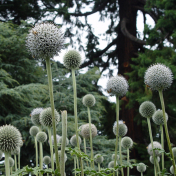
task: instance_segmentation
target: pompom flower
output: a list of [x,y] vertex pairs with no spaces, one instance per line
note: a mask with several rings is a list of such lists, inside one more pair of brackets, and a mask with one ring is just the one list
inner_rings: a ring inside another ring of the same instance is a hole
[[9,158],[9,167],[13,167],[14,165],[14,159],[10,157]]
[[32,126],[30,129],[29,134],[30,132],[30,135],[35,137],[39,131],[39,128],[36,126]]
[[[119,130],[119,136],[122,137],[126,135],[128,131],[128,130],[127,126],[122,122],[122,124],[120,120],[119,122],[119,126],[118,124]],[[113,126],[113,132],[115,136],[116,134],[117,126],[117,122],[115,122]]]
[[[87,124],[83,125],[82,129],[81,130],[81,134],[85,139],[89,139],[90,137],[89,124],[88,122]],[[93,124],[91,124],[91,128],[92,138],[94,138],[97,134],[97,129],[95,125]]]
[[172,151],[175,158],[176,156],[176,147],[172,148]]
[[41,124],[39,118],[40,113],[43,111],[43,108],[36,108],[32,110],[31,115],[31,120],[33,124],[37,126],[41,126]]
[[21,134],[17,128],[11,125],[5,125],[1,127],[0,128],[0,150],[4,151],[2,152],[7,152],[9,153],[14,150],[19,146],[22,139],[21,136]]
[[[43,126],[50,127],[52,127],[52,111],[50,106],[49,108],[45,108],[40,114],[39,118],[40,122]],[[56,125],[58,124],[60,120],[60,116],[58,112],[57,112],[55,108],[54,112]]]
[[[112,160],[116,159],[115,158],[115,154],[112,154]],[[117,155],[117,159],[118,161],[120,157],[118,156],[120,155]]]
[[146,165],[143,163],[139,163],[137,166],[137,170],[141,173],[142,171],[142,173],[146,171]]
[[[149,159],[152,164],[154,164],[154,161],[153,156],[149,156],[151,157]],[[159,164],[160,161],[160,157],[159,156],[156,157]]]
[[[62,151],[58,150],[59,162],[60,160],[61,152]],[[66,163],[67,159],[67,156],[64,152],[64,160]],[[55,154],[55,152],[53,156],[54,162],[56,162]]]
[[47,139],[47,134],[44,132],[39,132],[38,134],[37,132],[36,138],[38,142],[44,143]]
[[64,35],[59,28],[55,25],[51,23],[45,22],[47,23],[37,23],[29,32],[26,39],[26,46],[28,50],[32,55],[33,57],[42,58],[53,58],[53,56],[57,56],[60,51],[64,48]]
[[81,55],[75,50],[69,50],[64,56],[63,60],[64,66],[68,69],[78,69],[80,67],[81,63]]
[[[160,143],[156,141],[153,142],[154,149],[162,149],[162,147]],[[149,155],[153,155],[152,146],[152,144],[150,143],[147,148],[147,150],[149,154]],[[155,154],[155,156],[160,156],[161,154],[160,152],[159,154],[159,150],[154,150]]]
[[[164,125],[164,121],[163,112],[162,110],[158,110],[153,114],[152,118],[153,122],[157,125]],[[167,112],[166,114],[165,112],[166,122],[168,121],[168,117]]]
[[11,155],[18,155],[20,152],[20,147],[19,146],[11,152]]
[[173,164],[170,168],[170,171],[173,175],[174,173]]
[[104,158],[101,154],[96,154],[94,157],[94,161],[97,163],[101,164],[103,162]]
[[47,165],[51,163],[51,158],[49,156],[45,156],[43,159],[43,163]]
[[[114,161],[111,161],[110,163],[109,161],[108,168],[114,168]],[[117,166],[117,161],[116,164]]]
[[129,137],[123,137],[121,141],[121,145],[124,149],[128,149],[132,148],[133,144],[133,140]]
[[82,100],[83,105],[87,107],[91,107],[95,105],[96,101],[94,96],[92,94],[88,94],[84,96]]
[[122,76],[120,75],[116,75],[118,76],[112,77],[110,78],[107,83],[107,89],[108,93],[121,97],[125,95],[128,90],[128,86],[129,88],[127,80]]
[[157,64],[150,66],[145,73],[144,80],[146,85],[149,86],[150,89],[155,90],[164,90],[170,87],[172,83],[173,79],[173,75],[171,70],[163,64],[157,63]]
[[[73,146],[77,146],[77,144],[76,135],[73,135],[70,140],[71,145]],[[80,137],[81,136],[78,136],[79,143],[80,145],[82,141]]]
[[[61,145],[62,143],[62,137],[63,136],[59,137],[58,143]],[[66,146],[69,145],[69,141],[67,137],[66,140]]]
[[153,103],[149,101],[146,101],[142,103],[139,108],[139,112],[141,115],[142,116],[146,118],[151,118],[152,116],[155,112],[156,111],[156,107]]

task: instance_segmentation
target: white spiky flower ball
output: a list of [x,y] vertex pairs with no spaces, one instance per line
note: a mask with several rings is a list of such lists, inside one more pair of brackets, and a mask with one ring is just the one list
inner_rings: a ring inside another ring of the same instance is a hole
[[18,145],[18,147],[14,149],[11,153],[11,155],[16,155],[20,154],[20,147]]
[[43,108],[36,108],[32,110],[31,115],[31,120],[33,124],[37,126],[41,126],[41,124],[39,118],[40,113],[43,111]]
[[[61,136],[56,134],[56,137],[57,145],[60,146],[59,141],[59,140]],[[52,135],[51,137],[52,145],[54,145],[54,136]]]
[[104,158],[101,154],[96,154],[94,157],[94,161],[97,163],[101,164],[103,162]]
[[[90,138],[89,124],[88,122],[87,124],[83,125],[82,130],[81,128],[81,133],[83,137],[83,138],[88,139]],[[97,129],[95,125],[93,124],[91,124],[91,129],[92,137],[93,139],[96,135],[97,137]]]
[[[150,155],[149,160],[153,165],[154,163],[154,161],[153,156],[151,156]],[[160,157],[159,156],[156,157],[159,164],[160,161]]]
[[[112,160],[116,159],[115,158],[115,154],[112,154]],[[120,158],[118,154],[117,156],[117,160],[121,159]]]
[[94,96],[92,94],[88,94],[84,96],[82,100],[83,105],[87,107],[91,107],[95,105],[96,101]]
[[19,146],[22,139],[21,134],[17,128],[11,125],[5,125],[1,127],[0,128],[0,150],[4,151],[2,152],[7,152],[9,153],[14,150]]
[[[162,147],[160,143],[156,141],[153,142],[154,149],[155,149],[157,150],[154,150],[155,154],[155,156],[159,156],[162,154],[158,152],[160,151],[158,150],[157,149],[162,149]],[[152,144],[150,143],[147,148],[147,150],[149,154],[149,155],[153,155]]]
[[[118,135],[121,137],[125,136],[127,134],[128,130],[127,126],[122,122],[124,121],[119,121],[119,123],[118,127],[119,131]],[[117,123],[116,120],[113,126],[113,131],[114,135],[116,135],[117,129]]]
[[146,165],[143,163],[139,163],[137,166],[137,168],[138,172],[142,173],[146,171]]
[[78,131],[79,129],[79,135],[81,135],[82,137],[81,131],[84,124],[80,126],[79,125]]
[[43,159],[43,163],[47,165],[51,163],[51,159],[50,156],[45,156]]
[[174,174],[174,171],[173,164],[170,168],[171,175],[172,174]]
[[176,157],[176,147],[174,147],[173,149],[172,147],[173,156]]
[[[153,114],[152,118],[153,122],[157,125],[163,125],[164,123],[163,111],[162,110],[158,110]],[[167,122],[168,121],[168,117],[167,113],[165,113],[166,121]]]
[[39,132],[38,134],[37,132],[36,138],[38,142],[44,143],[47,139],[47,134],[44,132]]
[[160,90],[164,90],[170,87],[173,81],[173,76],[172,71],[168,67],[163,64],[159,63],[158,63],[156,64],[155,64],[149,67],[145,73],[144,80],[144,81],[147,86],[149,86],[150,89],[159,91]]
[[[64,160],[66,163],[67,160],[67,156],[65,152],[64,154]],[[61,152],[62,151],[58,150],[59,162],[60,160]],[[53,155],[54,162],[56,163],[56,161],[55,152]]]
[[[59,145],[63,144],[62,143],[62,137],[61,135],[58,141]],[[70,139],[66,138],[66,146],[69,145],[69,140]]]
[[3,153],[0,149],[0,161],[2,159]]
[[[52,110],[50,106],[49,108],[45,108],[40,114],[39,118],[40,122],[43,126],[50,127],[52,127]],[[60,116],[56,109],[54,109],[54,114],[56,126],[58,124],[60,120]]]
[[9,167],[13,167],[14,165],[14,159],[10,157],[9,158]]
[[64,56],[63,60],[64,66],[68,69],[79,69],[79,68],[81,64],[81,59],[82,61],[80,53],[75,50],[69,50]]
[[39,131],[39,128],[36,126],[32,126],[29,131],[30,135],[35,137]]
[[123,137],[121,141],[121,145],[124,149],[128,149],[132,148],[133,144],[133,140],[129,137]]
[[[76,135],[74,135],[70,138],[70,142],[72,146],[77,146],[77,144]],[[82,142],[82,141],[80,137],[81,136],[78,136],[79,144],[79,146]]]
[[[111,161],[110,163],[109,161],[108,168],[114,168],[114,161]],[[116,165],[119,165],[117,163],[116,161]]]
[[146,101],[142,103],[139,108],[139,112],[141,115],[142,116],[146,118],[151,118],[155,112],[156,111],[156,107],[153,103],[149,101]]
[[53,58],[53,56],[57,56],[60,51],[64,48],[64,35],[59,27],[51,23],[46,22],[44,23],[37,23],[30,31],[29,29],[29,34],[27,35],[26,42],[26,46],[28,50],[32,55],[33,57],[40,58]]
[[110,78],[107,83],[107,89],[108,93],[112,94],[110,95],[115,95],[121,97],[125,95],[126,95],[126,94],[128,90],[128,86],[129,88],[127,80],[122,76],[120,75],[116,75],[118,76],[112,77]]

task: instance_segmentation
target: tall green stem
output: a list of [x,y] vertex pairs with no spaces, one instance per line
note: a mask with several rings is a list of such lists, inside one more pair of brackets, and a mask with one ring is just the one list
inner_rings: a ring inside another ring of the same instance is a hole
[[53,148],[51,136],[51,128],[48,128],[48,130],[49,142],[50,148],[51,162],[51,167],[54,172],[54,165],[53,152]]
[[55,152],[56,162],[56,166],[58,170],[59,172],[60,170],[59,161],[57,144],[56,133],[56,125],[55,121],[54,108],[55,110],[54,105],[53,89],[52,79],[52,75],[51,68],[50,59],[48,58],[46,58],[46,64],[48,79],[49,91],[50,99],[52,114],[52,123],[53,129],[54,145]]
[[[75,123],[75,128],[76,136],[77,146],[80,150],[80,147],[78,137],[78,124],[77,109],[77,91],[76,84],[75,71],[76,70],[72,69],[72,73],[73,87],[74,101],[74,109]],[[81,172],[81,176],[84,176],[83,165],[82,158],[80,157]]]
[[6,152],[5,153],[5,168],[6,176],[10,176],[10,172],[9,161],[10,154]]
[[[117,152],[118,144],[118,140],[119,128],[118,130],[119,126],[119,98],[120,97],[116,96],[116,124],[117,122],[116,126],[117,124],[116,129],[116,136],[115,151],[114,166],[115,167],[116,167],[117,157]],[[113,172],[113,176],[115,176],[115,172]]]
[[100,163],[98,163],[98,167],[99,173],[101,169],[100,168]]
[[[20,169],[20,153],[19,151],[18,158],[18,169]],[[21,151],[21,148],[20,149]]]
[[[121,146],[121,136],[119,136],[119,148],[120,162],[121,167],[122,165],[122,159]],[[124,176],[123,168],[121,168],[121,172],[122,176]]]
[[141,176],[143,176],[143,172],[141,172]]
[[17,160],[16,155],[14,155],[15,163],[15,171],[17,171]]
[[[41,142],[39,142],[40,150],[40,169],[43,169],[43,146]],[[40,176],[42,176],[42,174],[40,172]]]
[[[87,139],[83,138],[84,144],[84,151],[87,156],[86,147],[86,140]],[[88,161],[86,161],[88,168],[89,166]]]
[[[127,148],[127,163],[129,166],[129,148]],[[127,176],[129,176],[129,167],[127,167]]]
[[74,164],[75,176],[76,176],[76,156],[74,156]]
[[152,131],[151,127],[150,118],[147,118],[147,120],[149,132],[150,139],[152,147],[153,158],[154,162],[154,169],[155,175],[157,173],[156,170],[157,169],[156,164],[156,158],[155,153],[153,149],[154,149],[153,140]]
[[[163,127],[164,126],[160,125],[161,135],[161,141],[162,149],[164,150],[164,138]],[[164,168],[164,152],[162,154],[162,171]]]
[[10,170],[12,176],[12,167],[10,167]]
[[34,137],[35,141],[35,145],[36,157],[36,167],[38,167],[38,148],[37,141],[36,137]]
[[161,90],[159,90],[159,95],[161,103],[163,113],[164,123],[165,132],[168,146],[171,156],[172,159],[172,163],[174,171],[174,175],[176,175],[175,158],[174,160],[174,158],[171,146],[170,139],[169,135],[168,130],[166,119],[165,112],[165,106],[164,101],[163,94]]
[[[48,165],[46,165],[47,170],[48,169]],[[49,176],[49,173],[47,173],[47,176]]]
[[63,111],[62,114],[62,138],[61,151],[60,162],[61,170],[60,168],[61,172],[61,176],[64,176],[65,174],[65,161],[64,157],[65,153],[66,142],[67,132],[67,111]]
[[88,112],[89,126],[90,140],[91,154],[91,166],[94,170],[94,161],[93,158],[94,160],[93,150],[92,137],[91,123],[91,120],[90,109],[91,108],[87,107]]

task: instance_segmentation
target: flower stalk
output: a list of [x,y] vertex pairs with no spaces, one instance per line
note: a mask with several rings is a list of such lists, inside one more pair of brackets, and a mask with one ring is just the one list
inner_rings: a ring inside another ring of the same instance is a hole
[[[48,130],[49,142],[50,148],[51,162],[51,167],[54,172],[54,165],[53,152],[53,148],[51,136],[51,128],[48,128]],[[53,175],[54,175],[54,174],[53,173]]]
[[10,154],[7,152],[5,152],[5,170],[6,176],[10,176],[10,172],[9,161]]
[[[163,127],[164,126],[160,125],[161,137],[161,142],[162,148],[164,151],[164,136]],[[162,171],[164,168],[164,152],[162,152]]]

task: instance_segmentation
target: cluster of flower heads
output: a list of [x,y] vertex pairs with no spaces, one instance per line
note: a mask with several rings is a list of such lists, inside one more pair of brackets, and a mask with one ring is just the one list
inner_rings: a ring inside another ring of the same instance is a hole
[[60,51],[64,48],[64,35],[61,30],[60,28],[59,28],[55,25],[51,23],[47,23],[37,23],[29,32],[26,39],[26,46],[29,51],[32,55],[34,57],[47,59],[45,58],[53,58],[53,56],[57,56]]

